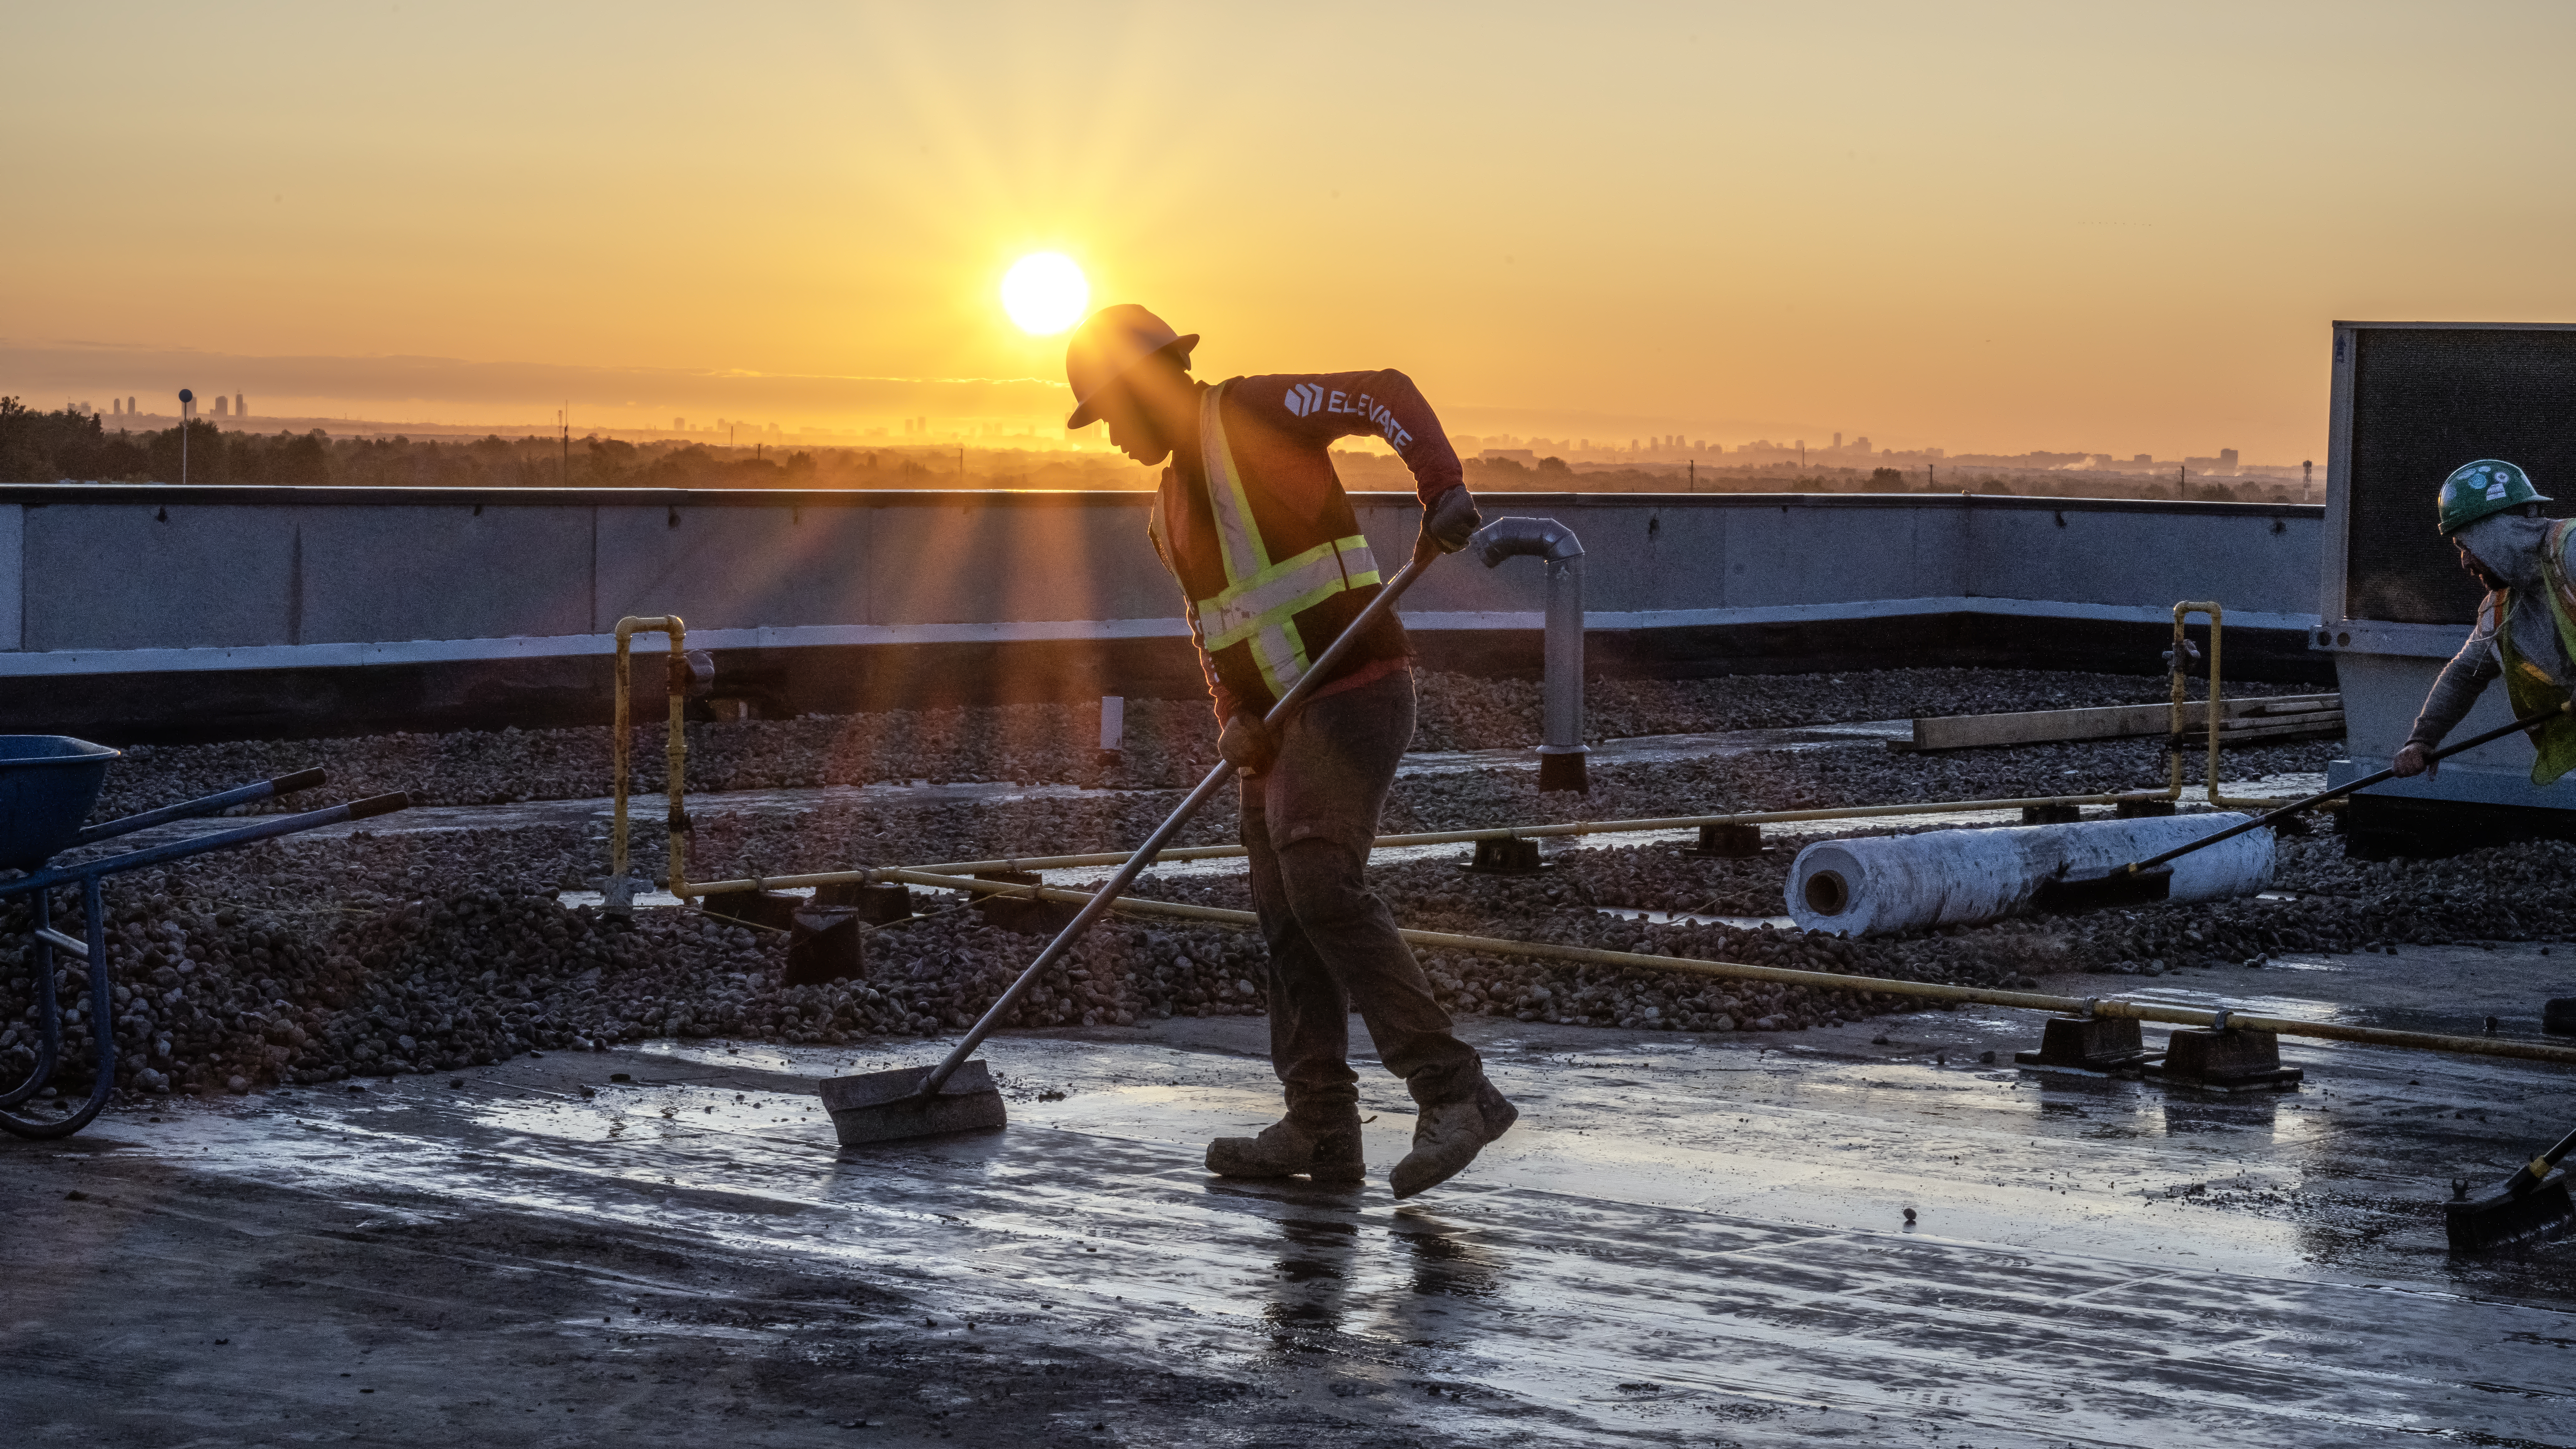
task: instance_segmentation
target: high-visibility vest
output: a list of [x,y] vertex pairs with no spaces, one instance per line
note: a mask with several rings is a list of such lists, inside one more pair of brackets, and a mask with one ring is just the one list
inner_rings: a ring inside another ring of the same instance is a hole
[[1176,549],[1175,521],[1166,515],[1172,500],[1158,493],[1150,527],[1158,550],[1190,598],[1197,635],[1219,678],[1243,706],[1264,712],[1296,683],[1381,584],[1380,570],[1347,499],[1336,488],[1315,517],[1287,518],[1272,508],[1266,530],[1227,440],[1220,407],[1231,382],[1209,388],[1201,397],[1200,448],[1215,547],[1222,564],[1223,588],[1211,595],[1199,597]]
[[[2506,591],[2497,619],[2496,647],[2509,698],[2517,717],[2526,717],[2564,704],[2570,696],[2569,682],[2554,679],[2535,661],[2524,659],[2511,642],[2511,616],[2522,602],[2519,591]],[[2540,591],[2564,651],[2576,660],[2576,582],[2571,582],[2564,556],[2571,524],[2563,520],[2552,523],[2546,533],[2543,554],[2544,587]],[[2549,785],[2576,768],[2576,719],[2561,715],[2531,731],[2536,754],[2530,777],[2534,785]]]

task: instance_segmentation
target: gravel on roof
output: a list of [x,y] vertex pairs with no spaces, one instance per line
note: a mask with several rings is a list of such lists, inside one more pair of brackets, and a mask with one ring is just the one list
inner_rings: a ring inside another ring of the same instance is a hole
[[[954,1032],[980,1013],[1039,944],[959,902],[923,896],[927,917],[869,934],[864,978],[785,988],[781,936],[677,910],[643,910],[630,925],[556,899],[602,871],[605,846],[587,823],[287,838],[110,882],[120,1080],[131,1092],[243,1090],[380,1073],[448,1071],[517,1054],[668,1036],[823,1042]],[[2260,970],[2269,956],[2479,940],[2565,940],[2576,927],[2576,845],[2501,846],[2441,862],[2348,862],[2332,835],[2283,838],[2280,888],[2300,899],[2158,907],[1863,940],[1715,923],[1657,925],[1602,915],[1605,906],[1749,917],[1777,914],[1788,853],[1702,861],[1669,844],[1572,842],[1539,877],[1472,876],[1441,859],[1376,866],[1371,878],[1404,923],[1425,928],[1913,979],[2029,984],[2074,971],[2143,974]],[[1389,807],[1388,831],[1904,800],[1972,799],[2149,786],[2162,770],[2156,741],[2116,741],[1914,756],[1851,746],[1656,763],[1604,761],[1591,796],[1538,795],[1533,772],[1484,770],[1408,776]],[[706,801],[693,840],[694,873],[801,870],[1120,847],[1161,817],[1199,767],[1183,747],[1209,732],[1195,705],[1165,705],[1166,757],[1132,750],[1122,791],[959,804],[852,800],[753,809]],[[1703,1032],[1778,1031],[1918,1006],[1905,999],[1436,951],[1423,958],[1443,1002],[1456,1012]],[[349,768],[332,795],[417,786],[422,762],[486,772],[432,783],[433,800],[597,792],[573,746],[598,730],[142,750],[120,765],[108,816],[315,760]],[[1106,924],[1020,1005],[1017,1025],[1121,1024],[1155,1015],[1260,1013],[1266,1001],[1264,953],[1249,932],[1124,916]],[[1855,701],[1841,718],[1885,717],[1901,699],[1929,708],[2048,707],[2156,695],[2162,680],[1926,669],[1877,675],[1696,682],[1628,707],[1657,730],[1813,722],[1825,696]],[[819,783],[872,757],[813,750],[814,740],[935,741],[946,768],[1053,761],[1078,778],[1080,711],[1027,709],[698,727],[709,768],[762,784]],[[0,1078],[23,1073],[34,1058],[26,905],[11,902],[0,923]],[[1470,724],[1429,745],[1487,745],[1525,700],[1435,675],[1425,697]],[[2231,769],[2250,776],[2319,768],[2340,746],[2309,741],[2231,751]],[[1138,895],[1243,906],[1239,877],[1148,877]],[[60,1090],[80,1091],[88,1041],[77,1024]],[[1220,801],[1190,838],[1231,839],[1232,802]],[[82,990],[82,972],[61,968],[61,989]]]
[[[688,789],[711,791],[928,780],[1074,784],[1093,787],[1186,789],[1213,765],[1216,728],[1205,700],[1131,700],[1125,704],[1125,758],[1109,766],[1098,762],[1098,706],[1061,704],[914,710],[688,725]],[[480,731],[131,747],[111,774],[102,817],[111,817],[318,765],[330,772],[334,792],[349,798],[406,789],[420,804],[453,805],[602,797],[611,789],[610,729],[605,727]],[[2168,697],[2167,677],[2014,670],[1908,669],[1830,675],[1768,675],[1689,680],[1603,680],[1587,683],[1588,739],[1602,739],[1940,715],[2152,702]],[[1417,751],[1526,747],[1539,739],[1540,688],[1536,681],[1421,673]],[[666,728],[658,719],[633,728],[630,789],[658,794],[666,779]],[[2305,687],[2253,684],[2230,694],[2298,692]],[[293,799],[252,807],[268,813],[298,808]]]

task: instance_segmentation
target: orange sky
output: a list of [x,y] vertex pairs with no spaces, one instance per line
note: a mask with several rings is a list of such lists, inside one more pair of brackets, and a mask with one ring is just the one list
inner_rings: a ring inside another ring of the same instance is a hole
[[1205,337],[1207,374],[1396,365],[1414,374],[1455,431],[1744,438],[1866,433],[1881,446],[2321,458],[2327,324],[2332,317],[2571,320],[2571,11],[2548,5],[732,5],[19,6],[0,118],[11,151],[0,252],[0,388],[40,405],[196,388],[253,391],[256,412],[535,423],[570,396],[577,427],[733,416],[794,425],[886,425],[907,414],[1055,422],[1060,341],[1020,335],[995,302],[1002,269],[1040,247],[1079,258],[1100,301],[1141,300]]

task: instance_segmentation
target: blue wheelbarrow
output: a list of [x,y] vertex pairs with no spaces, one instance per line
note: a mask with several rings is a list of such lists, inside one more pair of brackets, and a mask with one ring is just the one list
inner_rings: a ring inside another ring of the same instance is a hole
[[[121,752],[67,736],[0,735],[0,873],[17,872],[17,878],[0,880],[0,898],[31,896],[39,1041],[36,1064],[26,1081],[0,1094],[0,1130],[31,1138],[65,1137],[87,1125],[103,1107],[115,1087],[116,1041],[101,884],[105,877],[267,839],[400,810],[411,804],[406,794],[394,793],[65,865],[48,865],[60,853],[177,820],[216,814],[228,808],[320,786],[326,778],[321,770],[307,770],[98,825],[83,825],[104,786],[107,767]],[[29,1118],[9,1111],[42,1090],[60,1056],[63,1014],[56,992],[54,952],[58,947],[85,960],[95,1045],[95,1076],[89,1099],[77,1111],[55,1118]],[[85,940],[59,931],[52,924],[53,893],[77,889],[80,895]]]

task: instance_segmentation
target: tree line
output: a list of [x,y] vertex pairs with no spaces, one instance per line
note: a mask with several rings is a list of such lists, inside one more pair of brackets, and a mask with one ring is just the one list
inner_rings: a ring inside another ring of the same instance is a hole
[[461,488],[775,488],[1134,487],[1123,461],[1056,455],[982,454],[973,473],[962,473],[954,450],[821,449],[780,453],[764,446],[725,448],[674,442],[635,443],[609,438],[484,437],[479,439],[331,437],[325,430],[268,435],[222,430],[206,419],[162,430],[110,430],[96,413],[34,410],[9,397],[0,399],[0,482],[181,482],[193,484]]
[[[186,480],[193,484],[450,488],[891,489],[1016,488],[1050,490],[1151,488],[1156,473],[1104,455],[999,450],[815,448],[780,454],[764,446],[726,448],[670,441],[639,443],[610,438],[334,438],[323,432],[260,434],[221,430],[203,418],[185,426]],[[30,410],[16,398],[0,397],[0,482],[181,482],[183,428],[112,432],[94,413]],[[1467,481],[1482,491],[1682,492],[1924,492],[1928,479],[1920,469],[1633,469],[1573,468],[1552,456],[1528,465],[1504,457],[1466,460]],[[2012,473],[1942,466],[1937,491],[2069,497],[2174,498],[2173,480],[2072,471]],[[1350,488],[1410,491],[1414,483],[1401,460],[1389,454],[1335,451],[1334,464]],[[2267,503],[2294,501],[2293,487],[2268,479],[2192,479],[2186,497]]]

